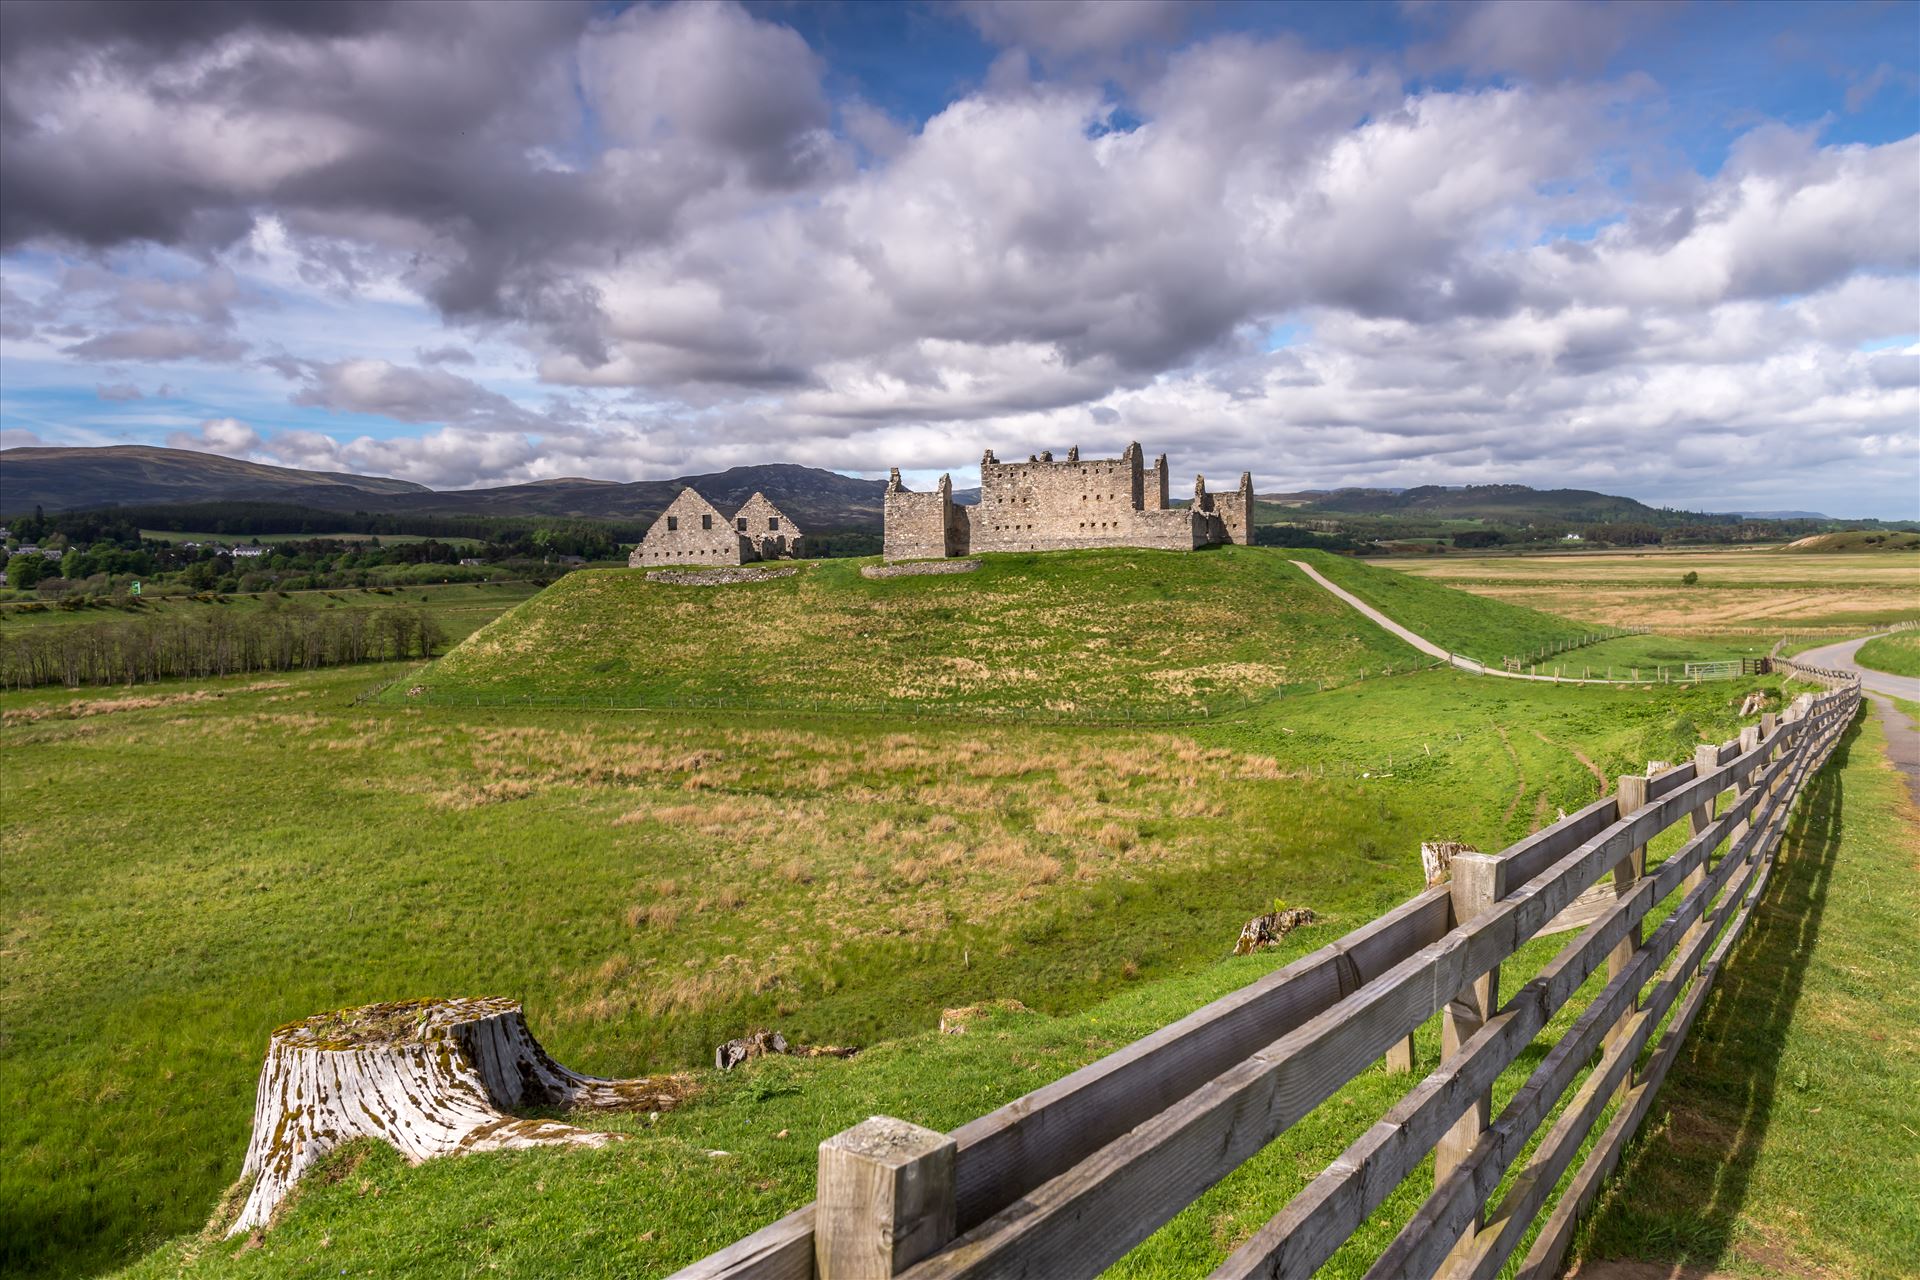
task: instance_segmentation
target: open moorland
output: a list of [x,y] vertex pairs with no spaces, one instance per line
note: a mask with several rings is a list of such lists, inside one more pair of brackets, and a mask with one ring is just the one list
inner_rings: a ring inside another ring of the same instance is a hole
[[1850,629],[1853,635],[1893,621],[1920,618],[1920,550],[1801,552],[1775,548],[1746,550],[1618,552],[1512,556],[1449,555],[1393,561],[1393,567],[1408,575],[1453,586],[1497,600],[1600,625],[1649,627],[1658,632],[1698,635],[1778,635],[1801,629]]
[[[0,991],[0,1094],[33,1097],[0,1138],[0,1265],[34,1275],[96,1272],[177,1236],[139,1274],[459,1273],[654,1275],[688,1261],[810,1198],[815,1143],[874,1111],[948,1128],[1065,1072],[1370,918],[1419,887],[1418,842],[1453,835],[1496,849],[1602,793],[1611,777],[1732,733],[1741,696],[1776,679],[1682,687],[1559,688],[1435,671],[1286,565],[1307,558],[1462,652],[1579,634],[1581,627],[1369,566],[1288,552],[1235,549],[1120,571],[1114,555],[992,558],[977,575],[869,582],[840,564],[742,588],[668,588],[631,573],[572,574],[430,667],[340,670],[88,693],[48,690],[0,698],[9,803],[0,818],[0,921],[10,979]],[[384,1148],[342,1151],[257,1246],[236,1250],[193,1235],[240,1167],[262,1048],[273,1026],[329,1008],[432,994],[513,994],[561,1062],[607,1075],[686,1069],[696,1092],[682,1111],[598,1120],[635,1138],[605,1151],[463,1157],[409,1169]],[[1375,1071],[1143,1245],[1119,1269],[1139,1277],[1209,1267],[1405,1089]],[[728,690],[749,682],[808,709],[649,712],[475,704],[496,683],[524,697]],[[801,1043],[863,1046],[852,1061],[770,1059],[725,1076],[703,1067],[717,1041],[766,1025]],[[1276,953],[1223,961],[1240,924],[1280,899],[1321,916]],[[1162,724],[1050,723],[1043,682],[1019,671],[1080,672],[1070,714],[1186,714]],[[941,1011],[982,1006],[975,1034],[939,1036]],[[1390,1235],[1413,1205],[1393,1199],[1358,1246]],[[942,647],[986,672],[942,683]],[[1517,983],[1552,951],[1537,943],[1509,965]],[[1331,1274],[1365,1269],[1351,1249]]]

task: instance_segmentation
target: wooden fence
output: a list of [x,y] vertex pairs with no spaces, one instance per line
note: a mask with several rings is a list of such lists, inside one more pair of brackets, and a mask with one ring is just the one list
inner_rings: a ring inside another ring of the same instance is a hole
[[[1824,686],[1727,742],[1652,776],[1624,776],[1611,794],[1495,855],[1460,853],[1451,877],[1345,937],[1066,1077],[945,1135],[880,1116],[822,1143],[817,1201],[678,1273],[676,1280],[958,1280],[964,1276],[1066,1280],[1097,1275],[1377,1060],[1408,1065],[1407,1038],[1434,1014],[1442,1016],[1443,1059],[1434,1069],[1212,1274],[1216,1280],[1310,1276],[1433,1151],[1434,1187],[1367,1277],[1494,1278],[1539,1223],[1516,1274],[1524,1280],[1551,1278],[1584,1211],[1639,1125],[1769,875],[1792,805],[1852,720],[1861,698],[1854,676],[1793,666]],[[1608,980],[1496,1116],[1489,1091],[1589,977],[1604,966]],[[1567,907],[1600,897],[1591,919],[1540,972],[1503,1000],[1498,967],[1531,938],[1566,927]],[[1650,867],[1648,843],[1684,821],[1685,843]],[[1596,1138],[1563,1193],[1554,1192],[1591,1135]],[[1643,921],[1672,896],[1671,910],[1643,937]]]

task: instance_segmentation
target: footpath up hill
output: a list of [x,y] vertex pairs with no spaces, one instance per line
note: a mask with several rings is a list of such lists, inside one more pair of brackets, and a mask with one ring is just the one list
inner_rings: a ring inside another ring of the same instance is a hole
[[[574,573],[475,634],[408,687],[411,698],[435,703],[531,699],[643,705],[707,699],[728,705],[835,709],[932,706],[1038,714],[1148,716],[1225,709],[1290,689],[1310,689],[1427,663],[1419,654],[1361,619],[1292,566],[1296,553],[1236,546],[1195,553],[1124,550],[986,556],[975,573],[870,580],[858,573],[863,561],[806,562],[790,577],[715,587],[652,582],[637,569]],[[1413,587],[1433,615],[1501,610],[1525,617],[1526,629],[1566,635],[1572,624],[1420,582]],[[1365,582],[1385,596],[1400,574],[1342,561],[1342,580]]]

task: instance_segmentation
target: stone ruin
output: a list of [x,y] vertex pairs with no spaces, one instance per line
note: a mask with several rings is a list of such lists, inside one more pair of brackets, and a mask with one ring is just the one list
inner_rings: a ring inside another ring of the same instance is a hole
[[798,558],[802,533],[763,493],[757,492],[731,517],[726,516],[692,488],[683,489],[651,527],[629,558],[629,567],[740,565],[760,561]]
[[1253,494],[1250,474],[1243,472],[1235,491],[1209,493],[1203,477],[1196,477],[1191,504],[1176,508],[1169,499],[1169,468],[1164,453],[1149,468],[1136,441],[1117,459],[1082,459],[1076,446],[1057,462],[1049,450],[1021,463],[1001,463],[987,450],[981,464],[981,497],[977,507],[954,504],[950,477],[943,475],[932,492],[911,492],[903,486],[898,469],[893,470],[884,498],[884,560],[954,558],[983,552],[1086,549],[1108,547],[1190,550],[1217,545],[1251,543]]

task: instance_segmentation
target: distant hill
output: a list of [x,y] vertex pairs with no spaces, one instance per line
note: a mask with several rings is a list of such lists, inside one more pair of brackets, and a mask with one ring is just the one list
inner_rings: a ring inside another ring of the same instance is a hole
[[1920,552],[1920,533],[1897,531],[1871,531],[1857,530],[1821,534],[1799,539],[1780,549],[1785,552],[1800,553]]
[[1537,490],[1525,485],[1476,485],[1458,487],[1422,486],[1405,489],[1360,488],[1255,495],[1260,501],[1315,515],[1362,515],[1497,520],[1504,521],[1549,520],[1573,523],[1604,523],[1671,519],[1671,515],[1630,498],[1577,489]]
[[879,528],[884,481],[850,478],[831,471],[789,464],[736,467],[720,473],[627,483],[579,478],[563,478],[483,489],[436,491],[415,483],[386,478],[282,468],[192,451],[140,446],[96,448],[22,448],[0,451],[0,513],[17,516],[39,506],[50,512],[104,507],[217,502],[273,502],[328,511],[405,514],[568,517],[651,521],[683,488],[692,487],[724,510],[739,506],[758,489],[806,530]]
[[386,496],[431,493],[425,486],[400,480],[278,467],[192,451],[142,446],[114,446],[98,448],[58,448],[24,447],[0,451],[0,508],[10,515],[26,512],[38,505],[50,511],[140,503],[251,500],[332,506],[368,495]]
[[[51,511],[221,502],[267,502],[319,511],[401,516],[555,517],[651,522],[683,488],[692,487],[725,511],[761,490],[805,531],[878,531],[885,483],[794,464],[764,464],[662,480],[623,482],[572,477],[477,489],[436,491],[419,484],[388,478],[277,467],[199,452],[144,446],[114,446],[97,448],[17,448],[0,452],[0,516],[20,515],[38,506]],[[1475,519],[1511,526],[1535,522],[1574,525],[1641,522],[1660,526],[1738,521],[1735,515],[1703,515],[1654,508],[1633,499],[1580,489],[1537,490],[1520,484],[1453,487],[1364,488],[1260,494],[1257,521],[1368,517],[1419,520]],[[955,490],[956,502],[978,503],[979,490]],[[1807,513],[1770,513],[1767,518],[1816,518]]]

